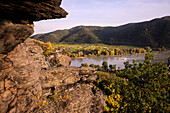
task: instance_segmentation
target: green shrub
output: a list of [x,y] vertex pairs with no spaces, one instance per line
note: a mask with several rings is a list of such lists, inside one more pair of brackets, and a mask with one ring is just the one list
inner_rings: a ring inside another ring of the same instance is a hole
[[108,63],[107,62],[103,62],[102,65],[103,69],[106,71],[108,71]]
[[136,61],[133,61],[133,64],[125,63],[126,67],[126,69],[121,70],[117,70],[116,73],[112,73],[108,74],[108,72],[104,72],[107,74],[101,73],[103,74],[98,74],[98,78],[95,82],[96,87],[104,91],[106,95],[106,103],[105,112],[110,113],[114,113],[112,112],[119,113],[119,112],[134,113],[132,112],[139,113],[145,112],[160,113],[167,112],[170,110],[169,107],[169,80],[170,80],[168,75],[169,69],[163,62],[159,62],[152,64],[150,62],[154,57],[151,53],[147,53],[145,57],[145,59],[144,63],[138,62],[140,63],[136,63]]
[[88,64],[86,63],[83,64],[82,62],[81,67],[88,67]]

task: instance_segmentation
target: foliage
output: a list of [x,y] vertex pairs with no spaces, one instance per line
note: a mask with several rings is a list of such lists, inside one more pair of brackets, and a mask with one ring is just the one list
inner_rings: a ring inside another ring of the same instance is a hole
[[67,44],[53,44],[50,42],[42,43],[44,42],[38,41],[36,42],[44,51],[43,55],[47,55],[55,50],[62,50],[62,54],[66,55],[70,57],[90,57],[101,56],[118,55],[126,55],[138,53],[144,53],[147,51],[143,48],[138,48],[131,46],[124,46],[118,45],[120,46],[114,46],[101,44],[97,44],[93,45],[89,44],[71,45]]
[[137,48],[129,46],[117,46],[103,45],[99,44],[93,45],[85,44],[75,45],[59,44],[54,48],[59,49],[63,49],[64,51],[62,53],[68,56],[73,57],[90,57],[101,56],[118,55],[125,55],[138,53],[141,54],[139,53],[144,53],[147,51],[143,48]]
[[38,92],[36,91],[34,92],[24,93],[17,96],[17,102],[19,106],[21,106],[26,103],[31,102],[29,103],[30,107],[30,111],[33,112],[35,112],[35,110],[38,111],[45,112],[43,113],[47,112],[48,109],[50,104],[51,104],[51,101],[50,100],[46,98],[47,97],[42,95]]
[[158,48],[158,51],[161,52],[168,50],[163,46],[161,47],[163,48]]
[[83,64],[82,62],[81,67],[88,67],[88,64],[86,63]]
[[50,51],[54,50],[53,44],[51,42],[47,42],[45,43],[46,49],[46,51]]
[[90,64],[89,67],[97,68],[99,72],[101,70],[103,69],[99,66],[101,65]]
[[42,53],[40,54],[42,55],[47,55],[51,53],[46,51]]
[[106,71],[108,71],[108,63],[107,62],[103,62],[102,65],[103,69]]
[[44,50],[42,54],[41,52],[42,55],[47,55],[51,53],[55,48],[54,49],[54,44],[53,44],[50,42],[43,43],[43,42],[38,41],[34,42],[37,44]]
[[129,64],[127,61],[125,64],[125,69],[121,70],[117,70],[113,73],[107,72],[102,72],[98,73],[98,78],[94,83],[96,87],[104,91],[106,95],[106,103],[105,112],[111,113],[116,112],[125,112],[129,113],[136,112],[142,113],[140,112],[152,112],[154,113],[167,112],[170,110],[169,107],[169,77],[168,72],[170,71],[168,67],[162,62],[159,62],[152,64],[149,61],[153,59],[153,55],[151,53],[147,53],[145,57],[145,61],[143,63],[139,62],[137,63],[134,59],[133,64]]
[[109,66],[110,70],[116,70],[116,65],[112,65],[110,64]]
[[49,99],[53,102],[54,102],[56,106],[60,106],[58,105],[63,102],[67,103],[71,100],[71,96],[67,95],[69,94],[62,95],[60,91],[56,91],[54,94],[54,95],[49,96],[48,99]]

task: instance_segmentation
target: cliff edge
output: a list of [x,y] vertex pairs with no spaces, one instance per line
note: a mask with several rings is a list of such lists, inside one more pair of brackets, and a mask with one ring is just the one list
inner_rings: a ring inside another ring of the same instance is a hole
[[32,112],[41,113],[47,112],[54,113],[92,113],[103,112],[104,107],[105,103],[105,98],[101,91],[98,91],[92,88],[93,81],[95,81],[97,77],[95,69],[91,68],[84,68],[70,67],[67,65],[62,66],[57,68],[51,67],[52,64],[46,60],[46,56],[42,55],[43,49],[36,44],[35,40],[27,38],[33,33],[33,21],[37,21],[42,19],[61,18],[66,17],[67,13],[64,9],[60,8],[61,0],[14,0],[16,1],[9,0],[4,1],[0,1],[0,11],[2,15],[0,19],[0,85],[0,109],[1,113],[34,113]]

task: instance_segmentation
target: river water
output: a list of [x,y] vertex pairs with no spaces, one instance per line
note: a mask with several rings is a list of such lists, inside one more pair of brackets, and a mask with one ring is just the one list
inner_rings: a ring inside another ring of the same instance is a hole
[[[120,67],[122,69],[124,68],[124,64],[123,63],[127,61],[129,61],[131,64],[133,61],[133,59],[138,60],[140,60],[142,63],[144,60],[144,58],[145,54],[136,54],[134,55],[118,56],[106,56],[98,57],[82,58],[73,58],[71,63],[70,66],[73,66],[80,67],[82,63],[88,63],[89,65],[92,64],[98,65],[102,66],[102,64],[104,61],[108,62],[108,65],[112,64],[113,65],[117,64],[116,65],[116,67]],[[166,51],[164,52],[156,54],[155,52],[155,59],[151,62],[153,63],[163,61],[167,64],[168,63],[168,59],[170,56],[170,51]]]

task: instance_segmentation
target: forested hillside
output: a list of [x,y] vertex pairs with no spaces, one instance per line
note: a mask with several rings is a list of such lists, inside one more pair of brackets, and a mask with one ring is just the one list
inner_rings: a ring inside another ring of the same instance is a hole
[[170,46],[170,16],[169,16],[157,19],[155,19],[150,21],[138,23],[132,23],[117,27],[109,27],[89,26],[79,26],[66,30],[59,30],[45,34],[39,34],[32,37],[31,38],[37,39],[45,42],[49,41],[55,43],[64,42],[83,43],[102,43],[112,45],[128,45],[144,47],[145,46],[157,47],[161,47],[164,46],[169,48]]

